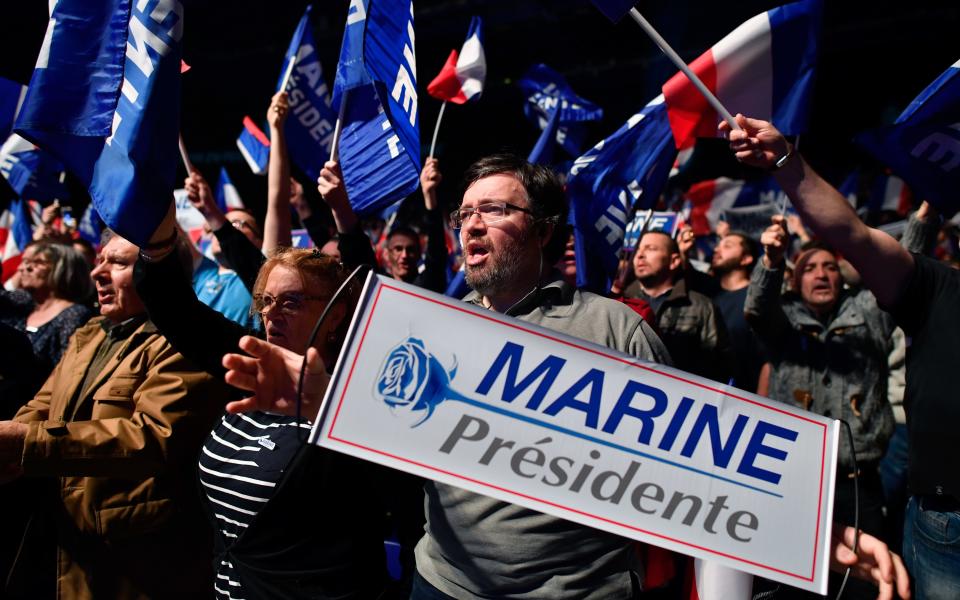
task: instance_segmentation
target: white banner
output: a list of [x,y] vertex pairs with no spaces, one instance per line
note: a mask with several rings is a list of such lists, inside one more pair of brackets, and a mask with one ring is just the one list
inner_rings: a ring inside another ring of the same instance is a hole
[[311,439],[322,446],[593,527],[681,552],[808,590],[825,594],[838,433],[836,422],[729,387],[391,280],[374,276],[369,279]]

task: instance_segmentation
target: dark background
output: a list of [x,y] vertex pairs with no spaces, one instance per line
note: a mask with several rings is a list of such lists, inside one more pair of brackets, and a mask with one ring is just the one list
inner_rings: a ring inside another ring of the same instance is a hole
[[[586,0],[420,0],[414,3],[422,152],[426,154],[440,102],[427,96],[425,86],[438,72],[452,48],[460,49],[472,14],[483,17],[488,76],[481,101],[465,106],[450,106],[446,112],[437,151],[446,179],[440,191],[447,205],[459,202],[459,176],[472,160],[496,150],[511,149],[526,156],[538,137],[538,129],[523,117],[523,99],[515,83],[528,67],[542,61],[564,74],[578,94],[604,107],[605,119],[592,125],[584,150],[613,131],[654,96],[676,70],[629,17],[614,26]],[[802,137],[803,152],[814,165],[836,183],[858,165],[868,173],[879,168],[849,141],[857,132],[893,121],[914,96],[960,56],[960,2],[953,0],[872,1],[827,0],[809,132]],[[234,145],[245,114],[261,123],[278,78],[286,46],[308,1],[302,0],[225,0],[185,2],[184,58],[193,68],[183,79],[182,132],[192,159],[212,182],[224,164],[248,206],[260,213],[265,202],[265,178],[252,175]],[[688,63],[745,20],[780,3],[755,0],[728,2],[712,0],[652,0],[638,3],[638,8]],[[47,1],[7,2],[0,46],[0,75],[27,84],[47,23]],[[311,23],[328,83],[333,81],[348,0],[315,1]],[[694,178],[742,174],[720,140],[701,142]],[[74,181],[75,208],[88,202]]]

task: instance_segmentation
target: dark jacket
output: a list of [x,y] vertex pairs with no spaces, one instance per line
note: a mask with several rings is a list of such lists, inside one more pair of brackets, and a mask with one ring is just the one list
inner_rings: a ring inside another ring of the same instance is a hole
[[[835,312],[826,323],[820,321],[795,293],[780,297],[784,268],[768,269],[761,262],[754,269],[744,310],[748,321],[764,344],[772,367],[769,386],[769,397],[827,417],[848,421],[852,429],[858,461],[877,461],[883,456],[894,427],[894,418],[887,396],[887,358],[892,346],[891,338],[894,327],[892,317],[880,309],[873,295],[867,291],[842,291]],[[849,470],[854,466],[847,436],[841,435],[839,458],[841,468]]]
[[[688,289],[686,282],[682,277],[676,283],[656,311],[656,327],[673,360],[675,366],[685,371],[726,384],[730,377],[734,358],[725,326],[716,308],[706,296]],[[624,297],[649,299],[643,292],[639,282],[635,281],[626,288]]]

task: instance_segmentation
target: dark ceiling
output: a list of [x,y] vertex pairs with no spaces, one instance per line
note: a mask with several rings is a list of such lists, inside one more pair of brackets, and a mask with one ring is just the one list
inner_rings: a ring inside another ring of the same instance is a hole
[[[483,17],[488,77],[482,100],[469,106],[452,106],[445,115],[438,151],[447,180],[442,190],[447,202],[456,202],[458,176],[472,159],[496,150],[511,149],[526,155],[538,136],[534,126],[523,118],[521,96],[514,83],[532,63],[545,62],[564,74],[578,94],[597,103],[605,109],[605,118],[592,126],[589,145],[610,133],[654,96],[675,70],[632,21],[611,24],[586,0],[420,0],[415,2],[416,48],[420,92],[421,142],[427,146],[440,103],[426,96],[425,85],[436,75],[451,49],[461,46],[471,15]],[[803,152],[830,177],[836,179],[867,159],[849,142],[855,132],[892,121],[913,97],[949,65],[960,59],[960,2],[924,0],[901,1],[827,0],[810,132],[803,136]],[[212,179],[225,163],[249,206],[258,207],[265,195],[263,179],[250,174],[234,145],[244,114],[261,121],[275,86],[286,45],[308,1],[302,0],[187,1],[183,56],[193,69],[183,77],[182,132],[193,159]],[[660,0],[639,3],[638,7],[686,60],[692,60],[744,20],[779,3],[762,1]],[[47,1],[32,0],[5,7],[4,35],[0,39],[0,76],[27,82],[46,26]],[[327,79],[331,82],[337,59],[348,0],[315,2],[312,24]],[[736,169],[718,144],[707,144],[708,165],[704,177]]]

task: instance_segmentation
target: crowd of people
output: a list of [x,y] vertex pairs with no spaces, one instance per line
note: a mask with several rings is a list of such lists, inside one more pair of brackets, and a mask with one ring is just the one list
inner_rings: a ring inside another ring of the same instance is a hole
[[[771,124],[738,116],[739,131],[722,126],[739,161],[771,170],[814,238],[795,248],[785,217],[776,216],[759,239],[720,227],[707,271],[695,267],[693,230],[644,232],[607,297],[576,288],[564,183],[549,169],[506,154],[480,158],[465,172],[462,197],[446,199],[452,213],[446,218],[439,198],[440,162],[427,158],[421,175],[422,223],[393,225],[380,240],[371,240],[351,207],[337,161],[326,162],[316,184],[325,204],[313,207],[292,175],[282,135],[289,100],[279,92],[267,111],[271,131],[267,207],[263,224],[245,210],[221,211],[200,171],[185,179],[186,196],[205,218],[213,259],[202,254],[177,224],[174,204],[147,244],[140,247],[107,230],[94,260],[49,209],[0,300],[0,335],[3,341],[0,461],[7,521],[0,551],[6,596],[13,598],[388,598],[605,598],[680,597],[682,568],[657,590],[639,543],[445,484],[423,480],[305,443],[359,296],[359,283],[347,277],[359,265],[441,294],[447,287],[452,262],[443,221],[459,232],[460,268],[471,291],[463,301],[849,423],[853,444],[841,436],[834,509],[833,568],[850,567],[862,583],[846,593],[864,597],[960,597],[957,532],[960,527],[960,472],[949,440],[960,415],[945,380],[960,351],[956,338],[960,273],[930,255],[940,229],[940,216],[926,204],[913,214],[901,241],[868,227]],[[290,248],[294,213],[316,248]],[[387,573],[386,538],[399,542],[401,575]],[[304,356],[308,365],[300,404],[295,394]],[[765,592],[784,599],[801,594],[784,586]]]

